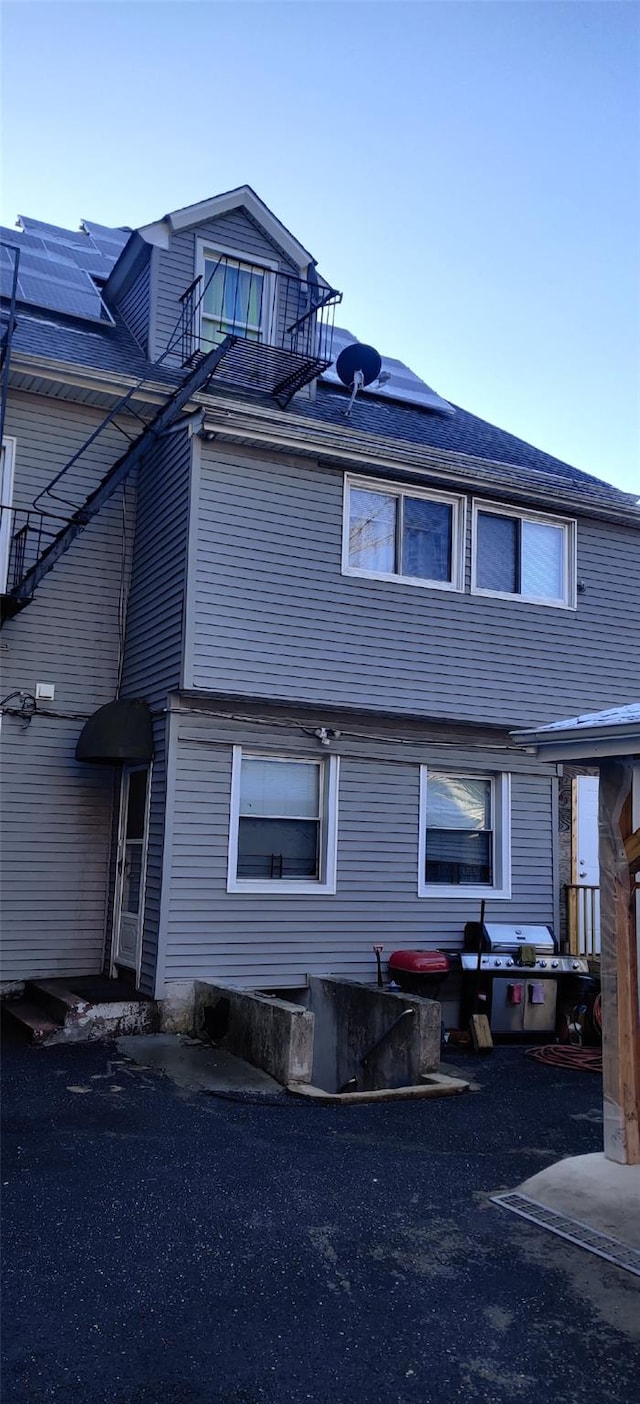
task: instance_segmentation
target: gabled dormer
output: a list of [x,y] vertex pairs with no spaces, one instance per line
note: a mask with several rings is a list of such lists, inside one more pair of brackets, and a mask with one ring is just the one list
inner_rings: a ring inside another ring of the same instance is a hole
[[134,233],[114,269],[105,289],[106,300],[113,302],[152,360],[173,367],[191,367],[211,349],[220,348],[214,381],[239,390],[267,393],[284,406],[295,392],[311,382],[331,364],[334,309],[341,297],[317,272],[316,261],[247,185],[169,214]]

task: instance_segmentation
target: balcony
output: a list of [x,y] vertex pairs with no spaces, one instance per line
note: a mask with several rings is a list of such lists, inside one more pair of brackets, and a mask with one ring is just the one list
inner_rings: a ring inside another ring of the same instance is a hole
[[22,607],[13,597],[13,593],[55,537],[65,519],[52,514],[31,510],[16,509],[4,504],[0,506],[0,605],[0,622],[11,618]]
[[181,297],[182,311],[180,340],[182,365],[191,366],[217,346],[222,351],[212,379],[234,388],[268,394],[284,409],[295,393],[309,383],[331,364],[335,309],[343,296],[320,281],[309,281],[224,255],[207,261],[204,274],[196,278]]

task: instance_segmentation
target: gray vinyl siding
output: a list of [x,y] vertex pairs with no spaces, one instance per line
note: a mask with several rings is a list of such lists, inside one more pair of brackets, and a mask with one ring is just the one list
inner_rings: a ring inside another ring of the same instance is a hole
[[[226,891],[232,751],[230,741],[255,747],[257,734],[237,724],[183,718],[178,743],[165,980],[204,978],[229,980],[247,986],[279,988],[301,986],[308,974],[335,973],[349,978],[372,979],[375,970],[372,944],[383,943],[387,954],[398,947],[460,947],[465,920],[478,917],[478,899],[418,897],[419,764],[416,758],[378,759],[373,742],[355,744],[341,759],[339,794],[337,894],[325,895],[255,895]],[[487,902],[487,919],[553,923],[553,777],[517,756],[512,782],[512,900]],[[495,752],[455,751],[423,746],[420,759],[439,766],[497,768]],[[259,743],[275,752],[318,755],[317,743],[284,731],[261,729]]]
[[130,594],[128,603],[122,685],[122,695],[145,698],[151,706],[164,704],[168,690],[178,686],[181,672],[183,615],[189,510],[191,443],[186,431],[164,435],[140,466],[137,481],[137,512]]
[[194,280],[196,268],[196,239],[208,239],[250,259],[277,261],[280,271],[299,276],[299,270],[253,222],[246,214],[239,210],[224,215],[213,221],[201,224],[194,229],[171,234],[169,250],[158,250],[156,265],[156,297],[155,344],[151,351],[152,359],[157,359],[165,350],[174,332],[181,313],[180,297]]
[[154,762],[152,768],[140,987],[145,993],[153,993],[158,942],[165,819],[167,772],[165,709],[168,691],[179,686],[182,663],[183,616],[189,512],[191,442],[186,432],[166,435],[139,468],[137,491],[137,514],[132,577],[127,616],[125,647],[121,695],[146,699],[154,713]]
[[2,718],[2,800],[1,907],[2,958],[0,978],[4,981],[98,973],[102,969],[108,872],[110,816],[112,812],[113,774],[109,768],[79,766],[73,755],[81,723],[37,717],[26,729],[14,716]]
[[[16,688],[32,693],[38,680],[55,683],[55,702],[41,705],[29,725],[10,715],[3,716],[0,742],[2,761],[2,979],[94,973],[102,969],[113,796],[113,771],[77,763],[73,752],[85,718],[115,694],[118,670],[120,589],[126,569],[127,532],[123,531],[122,489],[77,539],[40,586],[33,601],[1,630],[3,696]],[[102,419],[102,411],[24,395],[10,400],[6,431],[17,438],[14,504],[25,506]],[[81,500],[100,479],[123,440],[113,434],[93,450],[65,487],[74,501]],[[133,493],[127,488],[127,518]]]
[[151,281],[151,259],[147,263],[128,290],[117,302],[118,311],[141,348],[146,352],[148,347],[150,315]]
[[444,718],[523,726],[624,703],[637,692],[640,594],[630,586],[640,578],[640,531],[584,518],[578,518],[578,576],[587,586],[576,611],[470,595],[470,507],[469,511],[465,594],[341,575],[344,472],[302,461],[203,445],[190,681],[195,688],[329,705],[343,705]]

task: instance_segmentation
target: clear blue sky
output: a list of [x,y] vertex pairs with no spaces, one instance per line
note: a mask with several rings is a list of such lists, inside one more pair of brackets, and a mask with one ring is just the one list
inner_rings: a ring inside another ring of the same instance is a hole
[[346,294],[340,320],[361,338],[402,359],[447,397],[568,461],[640,493],[640,7],[635,3],[535,0],[424,3],[306,0],[217,3],[213,0],[50,3],[5,0],[2,10],[3,97],[1,218],[10,225],[19,212],[75,228],[82,216],[108,224],[137,224],[247,181],[318,259],[322,272]]

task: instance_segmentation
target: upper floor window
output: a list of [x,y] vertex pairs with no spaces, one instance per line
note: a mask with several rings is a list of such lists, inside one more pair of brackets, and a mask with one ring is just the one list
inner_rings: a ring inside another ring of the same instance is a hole
[[475,502],[474,507],[474,539],[472,581],[472,592],[512,598],[575,609],[576,574],[575,557],[575,521],[526,512],[496,504]]
[[228,887],[229,891],[335,892],[338,758],[314,759],[252,755],[235,746],[233,760],[229,853]]
[[432,771],[423,765],[421,784],[419,896],[440,895],[510,897],[510,778],[507,773],[467,774]]
[[343,552],[343,573],[461,591],[464,581],[465,498],[416,487],[406,488],[373,480],[347,477],[345,487],[345,522]]
[[269,342],[276,264],[254,263],[231,251],[199,243],[197,271],[202,275],[201,329],[201,348],[207,352],[231,334],[247,340]]

